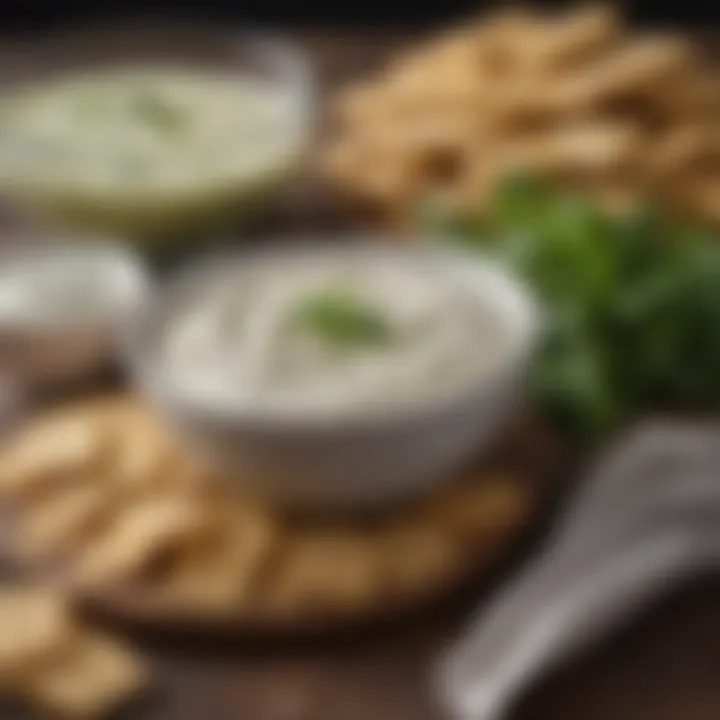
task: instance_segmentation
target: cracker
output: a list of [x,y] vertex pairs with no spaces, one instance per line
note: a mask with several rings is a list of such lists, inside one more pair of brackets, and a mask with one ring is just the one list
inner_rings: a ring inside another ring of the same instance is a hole
[[15,694],[42,667],[53,660],[63,649],[72,634],[72,628],[69,620],[65,601],[43,589],[19,587],[11,587],[0,590],[0,668],[0,691]]
[[51,492],[68,479],[76,480],[80,470],[85,470],[99,460],[105,447],[106,435],[105,430],[92,415],[80,414],[67,416],[55,415],[20,432],[18,436],[11,438],[0,458],[0,493],[16,499],[44,496]]
[[603,124],[595,122],[569,126],[529,141],[518,143],[506,157],[508,168],[525,168],[538,171],[548,175],[570,175],[574,177],[585,175],[608,174],[626,166],[634,160],[640,146],[638,129],[627,123],[609,123]]
[[628,42],[589,67],[580,69],[547,85],[547,92],[552,95],[555,106],[567,110],[573,109],[587,111],[598,108],[619,97],[624,98],[637,94],[659,93],[668,83],[692,75],[691,49],[687,42],[675,37],[649,37]]
[[[720,223],[720,168],[716,168],[716,170],[713,174],[705,173],[698,174],[696,177],[688,181],[688,186],[686,190],[691,190],[688,200],[688,205],[693,207],[705,216],[714,220]],[[678,192],[682,192],[681,188]]]
[[167,553],[178,551],[201,538],[211,526],[209,519],[202,509],[191,501],[171,497],[148,500],[123,510],[105,535],[89,546],[80,559],[75,569],[77,580],[84,585],[110,584],[129,581],[139,576]]
[[275,609],[286,612],[322,612],[328,609],[353,612],[368,606],[382,593],[382,580],[374,548],[361,536],[340,532],[310,533],[293,538],[281,552],[280,563],[276,569],[274,580],[267,589],[267,596],[263,599]]
[[172,486],[175,480],[173,474],[176,470],[176,442],[170,431],[161,425],[151,412],[138,403],[132,415],[118,423],[116,443],[117,447],[115,459],[112,465],[112,479],[124,490],[130,492],[141,491]]
[[37,674],[27,689],[28,700],[35,707],[49,714],[74,720],[80,720],[105,717],[136,696],[149,682],[149,674],[145,665],[117,641],[99,634],[86,634],[76,638],[60,661],[52,663]]
[[177,557],[175,563],[158,583],[158,591],[173,605],[199,612],[209,613],[235,611],[255,595],[258,577],[273,558],[279,539],[278,529],[269,516],[261,513],[254,514],[238,509],[236,513],[219,515],[213,525],[216,532],[204,542],[196,543],[185,552]]
[[108,638],[83,630],[72,618],[67,601],[60,595],[39,587],[9,587],[0,591],[0,619],[3,629],[0,639],[0,691],[5,697],[22,700],[43,713],[77,720],[102,717],[146,684],[149,675],[145,666],[118,643]]
[[385,587],[401,597],[422,597],[429,595],[447,579],[455,577],[468,565],[468,556],[464,544],[457,538],[430,523],[408,520],[388,529],[379,535],[377,548],[378,556],[378,566]]
[[688,123],[679,125],[666,132],[658,141],[649,158],[653,172],[662,179],[675,178],[691,170],[694,166],[706,163],[711,160],[720,161],[720,130],[716,127]]
[[461,537],[487,538],[500,537],[521,526],[526,522],[532,508],[532,504],[525,489],[510,477],[499,477],[479,480],[481,487],[477,488],[471,485],[436,501],[428,510],[430,521],[445,527],[454,535]]
[[89,541],[106,527],[117,510],[117,503],[105,487],[98,484],[70,489],[27,510],[20,534],[21,550],[30,557],[43,557],[75,550]]
[[610,48],[620,38],[622,30],[620,19],[614,7],[603,5],[583,7],[576,13],[549,22],[536,33],[528,33],[527,41],[516,48],[522,56],[524,67],[534,74],[541,73],[556,73],[564,69],[584,63]]

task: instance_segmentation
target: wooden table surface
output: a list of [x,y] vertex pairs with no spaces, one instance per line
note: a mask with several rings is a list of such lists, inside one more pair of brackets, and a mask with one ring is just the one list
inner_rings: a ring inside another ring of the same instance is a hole
[[[265,643],[234,640],[205,642],[200,646],[197,640],[140,638],[141,645],[155,661],[157,681],[153,696],[129,713],[131,720],[442,720],[443,715],[433,702],[429,674],[438,654],[488,592],[487,586],[447,608],[370,631],[322,639]],[[720,716],[720,578],[698,579],[693,586],[646,612],[642,618],[587,655],[545,677],[518,703],[509,720],[718,720]],[[376,65],[401,39],[389,33],[378,32],[311,36],[303,40],[315,58],[325,84],[331,87]]]
[[[447,617],[409,623],[405,627],[368,636],[309,642],[300,647],[247,648],[230,642],[224,652],[211,651],[200,657],[194,644],[174,646],[157,653],[158,683],[157,695],[132,717],[141,720],[398,720],[442,720],[444,715],[435,707],[429,685],[429,671],[441,648],[457,627],[459,613]],[[718,720],[720,712],[720,578],[706,578],[667,601],[585,657],[543,678],[518,705],[507,720]]]

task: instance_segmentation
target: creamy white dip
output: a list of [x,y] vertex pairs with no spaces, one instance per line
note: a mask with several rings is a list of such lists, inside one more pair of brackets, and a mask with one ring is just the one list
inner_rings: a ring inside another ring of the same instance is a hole
[[424,402],[467,389],[495,371],[507,358],[513,338],[498,309],[467,285],[426,264],[396,262],[380,256],[315,252],[255,258],[193,289],[164,321],[158,356],[163,376],[178,391],[205,401],[285,415],[302,416],[376,413]]
[[6,101],[0,121],[0,179],[22,186],[132,197],[209,189],[224,183],[250,180],[283,164],[296,146],[292,109],[287,95],[270,82],[227,74],[147,67],[149,68],[108,70],[82,76],[59,79],[24,89]]

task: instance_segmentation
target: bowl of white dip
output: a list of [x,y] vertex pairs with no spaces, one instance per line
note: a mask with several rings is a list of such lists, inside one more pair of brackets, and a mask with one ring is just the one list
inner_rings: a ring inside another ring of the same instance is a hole
[[4,90],[0,126],[0,188],[7,197],[46,220],[73,230],[118,234],[141,243],[202,235],[244,220],[274,195],[298,165],[309,138],[313,111],[312,75],[305,56],[286,40],[250,33],[211,35],[157,31],[144,45],[141,36],[129,35],[124,39],[125,54],[117,56],[118,39],[100,32],[76,38],[77,46],[88,51],[84,64],[63,66],[51,53],[53,44],[27,46],[25,55],[57,65],[22,75],[19,81]]
[[0,349],[4,370],[10,372],[16,380],[34,385],[45,385],[77,380],[109,366],[118,359],[119,342],[129,317],[148,290],[149,278],[140,259],[123,245],[109,240],[85,238],[4,249],[0,254]]
[[166,417],[209,461],[217,463],[237,482],[289,508],[305,510],[366,509],[406,498],[434,486],[493,439],[521,402],[523,376],[538,336],[535,306],[524,288],[493,263],[448,250],[361,242],[336,243],[295,242],[290,245],[252,249],[210,260],[169,281],[137,315],[128,335],[127,355],[133,377]]

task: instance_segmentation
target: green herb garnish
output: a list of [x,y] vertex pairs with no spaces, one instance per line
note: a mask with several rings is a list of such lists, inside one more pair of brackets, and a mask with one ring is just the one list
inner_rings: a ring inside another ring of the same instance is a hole
[[187,119],[185,114],[181,108],[165,99],[156,93],[148,90],[137,93],[133,100],[133,112],[149,125],[162,132],[177,132],[183,128]]
[[453,216],[439,226],[446,235],[469,247],[495,254],[527,281],[543,305],[548,324],[544,345],[531,374],[531,390],[538,405],[575,438],[595,443],[646,411],[671,408],[720,409],[720,239],[689,223],[668,217],[648,206],[621,217],[605,212],[584,194],[557,191],[527,178],[507,182],[488,209],[470,223]]
[[343,347],[373,347],[387,344],[391,336],[389,325],[381,313],[370,306],[352,292],[345,289],[331,289],[309,297],[298,307],[295,318],[298,325],[330,344]]

